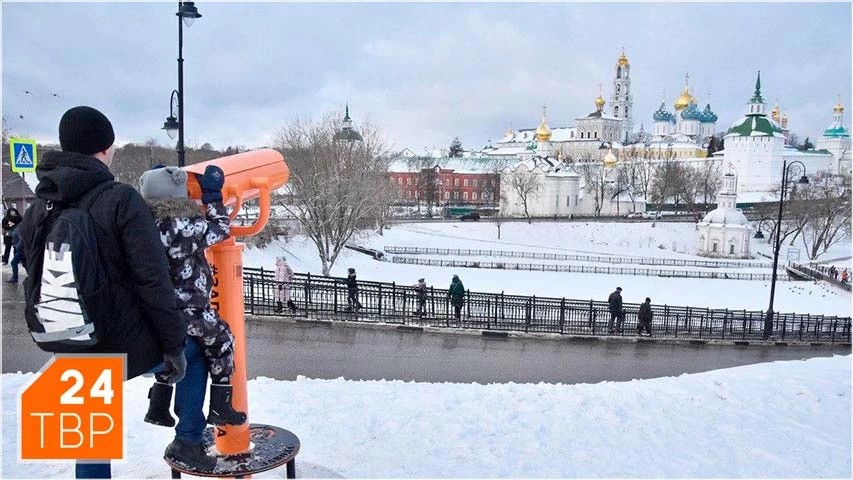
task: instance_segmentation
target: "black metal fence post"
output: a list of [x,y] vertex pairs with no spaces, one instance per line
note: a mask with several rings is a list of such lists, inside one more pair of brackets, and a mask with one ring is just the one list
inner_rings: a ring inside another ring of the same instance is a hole
[[309,306],[311,303],[311,275],[309,271],[306,278],[305,287],[305,311],[309,310]]

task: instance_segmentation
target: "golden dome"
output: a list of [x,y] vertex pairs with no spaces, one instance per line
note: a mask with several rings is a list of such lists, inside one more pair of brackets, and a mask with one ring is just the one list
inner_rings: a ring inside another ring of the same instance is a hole
[[674,108],[679,111],[687,107],[690,103],[694,101],[694,98],[686,84],[680,96],[675,100]]
[[608,149],[608,153],[604,156],[603,161],[605,167],[610,168],[615,167],[618,161],[617,162],[617,157],[612,153],[612,149]]
[[774,105],[771,111],[771,118],[778,121],[779,120],[779,116],[780,110],[778,106],[778,99],[774,104]]
[[552,133],[546,122],[546,117],[543,115],[542,121],[535,131],[536,140],[541,141],[549,141],[551,137]]
[[834,106],[833,111],[836,113],[843,113],[844,109],[843,105],[839,102]]
[[619,58],[618,59],[618,65],[623,66],[629,66],[629,62],[626,56],[623,48],[622,52]]
[[606,103],[602,96],[600,94],[595,100],[595,104],[598,110],[601,110],[605,104]]

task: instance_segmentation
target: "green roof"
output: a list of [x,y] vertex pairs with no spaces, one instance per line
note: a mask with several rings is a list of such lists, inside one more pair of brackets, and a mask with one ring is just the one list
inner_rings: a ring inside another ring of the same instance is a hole
[[826,137],[845,138],[849,137],[849,134],[845,128],[840,124],[834,123],[827,128],[824,132],[823,136]]
[[763,115],[748,115],[733,124],[727,131],[727,135],[752,136],[775,136],[779,137],[784,136],[781,129],[773,122]]

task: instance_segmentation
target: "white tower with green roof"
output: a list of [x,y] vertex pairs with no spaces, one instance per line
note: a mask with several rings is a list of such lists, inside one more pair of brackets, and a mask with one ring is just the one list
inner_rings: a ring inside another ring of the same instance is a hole
[[733,165],[740,180],[737,186],[737,193],[752,192],[766,192],[771,190],[773,185],[778,184],[782,172],[785,138],[781,128],[766,115],[766,104],[761,93],[760,70],[756,79],[754,94],[747,103],[747,109],[745,117],[733,123],[725,136],[724,163]]
[[833,123],[826,128],[823,134],[816,142],[816,148],[819,150],[827,150],[833,155],[833,173],[837,174],[842,173],[849,174],[851,163],[851,140],[849,132],[843,125],[843,115],[844,107],[839,96],[838,102],[833,109]]

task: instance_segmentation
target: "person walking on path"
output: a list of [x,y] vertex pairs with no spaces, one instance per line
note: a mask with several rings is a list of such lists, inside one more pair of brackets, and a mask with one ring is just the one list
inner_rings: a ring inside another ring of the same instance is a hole
[[[24,292],[32,292],[41,282],[46,237],[55,212],[65,206],[91,203],[88,194],[98,195],[87,210],[97,233],[97,255],[106,277],[103,283],[111,302],[91,309],[87,314],[96,316],[103,329],[95,344],[79,352],[93,354],[126,354],[126,380],[166,366],[170,372],[169,383],[180,382],[189,367],[184,348],[186,326],[170,279],[168,262],[150,210],[140,194],[132,186],[116,182],[109,168],[113,158],[115,137],[112,125],[104,114],[92,107],[80,106],[66,111],[59,122],[60,151],[46,153],[37,166],[36,175],[39,181],[35,191],[36,198],[25,214],[20,230],[28,275]],[[76,478],[111,478],[110,462],[78,462],[75,467]],[[198,453],[203,454],[201,435],[205,426],[202,422],[198,435]]]
[[843,284],[847,284],[848,282],[849,276],[848,269],[846,268],[842,271],[841,276],[841,283]]
[[645,330],[647,336],[651,336],[651,328],[652,316],[653,316],[649,297],[647,297],[644,302],[640,307],[638,313],[638,335],[643,335],[643,330]]
[[609,324],[609,333],[611,334],[615,333],[614,326],[614,320],[618,319],[617,330],[621,332],[623,320],[622,313],[622,298],[621,294],[622,288],[618,286],[615,291],[611,293],[608,299],[610,317]]
[[11,261],[12,277],[6,282],[14,284],[19,282],[19,264],[25,264],[25,259],[23,241],[20,232],[20,228],[16,227],[12,232],[13,239],[14,253]]
[[4,251],[2,257],[2,264],[7,264],[9,260],[10,254],[14,244],[13,233],[12,233],[23,219],[16,208],[12,207],[7,209],[6,213],[2,220]]
[[294,276],[294,272],[288,264],[284,256],[278,256],[276,260],[275,276],[276,288],[274,294],[276,305],[275,313],[279,313],[283,311],[283,307],[285,303],[294,315],[297,309],[291,298],[291,286]]
[[358,298],[358,286],[356,276],[356,272],[354,268],[350,267],[348,270],[348,276],[346,282],[348,296],[347,299],[348,304],[347,311],[359,311],[362,307],[362,306]]
[[461,310],[464,303],[465,289],[458,275],[454,274],[448,292],[448,297],[454,310],[454,315],[457,320],[461,320]]
[[416,284],[413,287],[415,291],[418,305],[417,310],[415,314],[422,317],[426,312],[426,303],[428,288],[425,282],[425,278],[420,278]]

